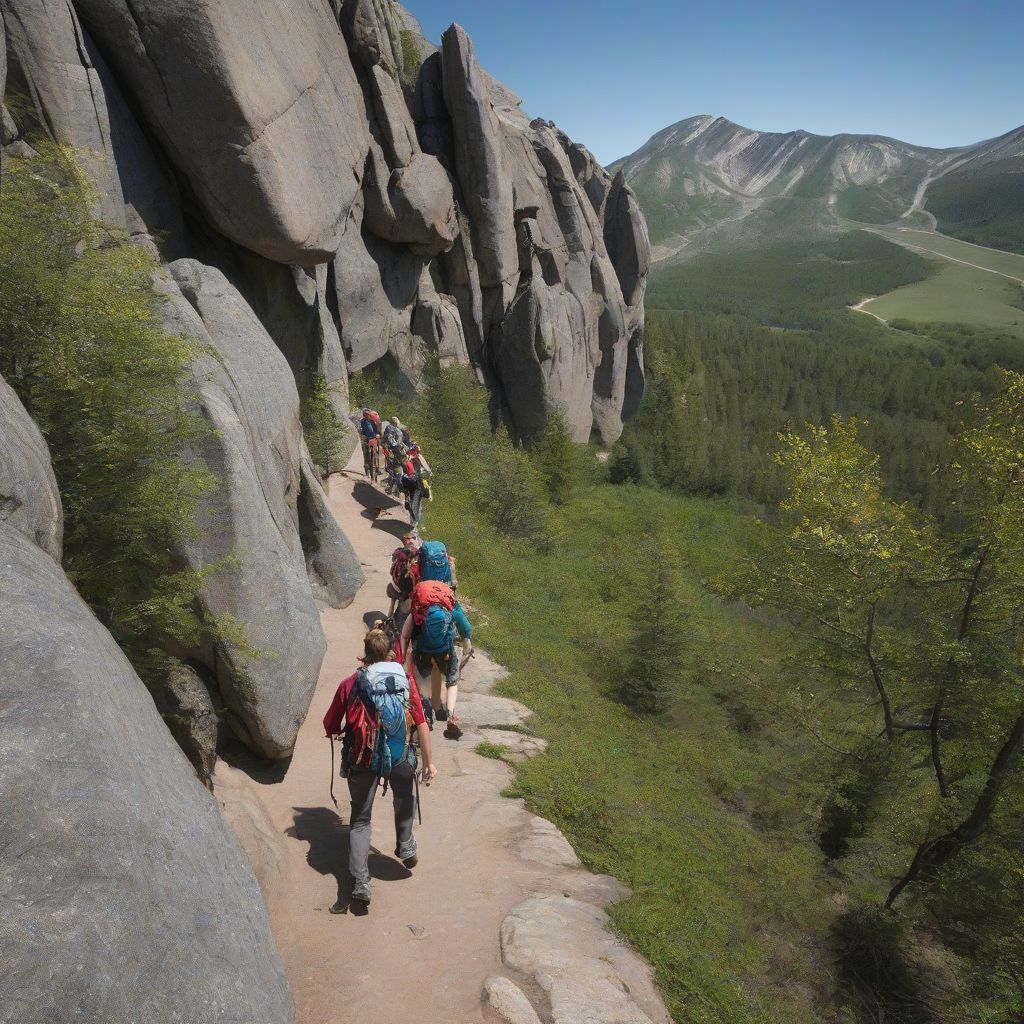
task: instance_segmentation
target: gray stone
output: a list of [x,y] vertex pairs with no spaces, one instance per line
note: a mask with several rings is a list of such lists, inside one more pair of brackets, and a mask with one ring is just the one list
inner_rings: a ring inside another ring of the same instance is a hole
[[209,647],[186,653],[213,673],[234,730],[255,752],[272,759],[289,756],[319,675],[325,643],[300,541],[298,505],[303,444],[297,390],[288,364],[245,301],[219,271],[189,259],[171,264],[174,281],[160,283],[169,296],[164,306],[165,325],[173,331],[199,338],[210,353],[197,359],[193,371],[199,386],[201,411],[217,432],[204,440],[198,453],[221,484],[200,509],[198,535],[183,542],[180,555],[190,568],[211,572],[198,594],[205,611],[215,617],[230,617],[244,626],[247,643],[230,636]]
[[59,489],[51,466],[49,451],[45,440],[12,388],[0,376],[0,521],[19,531],[59,563],[62,555],[63,513]]
[[526,706],[516,701],[484,693],[468,692],[459,696],[459,712],[469,726],[475,729],[490,727],[524,727],[532,713]]
[[504,921],[501,928],[502,959],[508,967],[535,981],[549,997],[551,1024],[670,1024],[670,1017],[652,981],[650,968],[637,954],[609,933],[607,915],[596,906],[565,896],[536,896],[519,905]]
[[262,897],[246,857],[161,720],[149,694],[110,635],[100,625],[52,559],[9,525],[0,524],[0,648],[5,654],[0,685],[0,848],[5,852],[0,868],[0,951],[0,1020],[7,1024],[43,1024],[71,1020],[160,1024],[210,1024],[222,1020],[290,1024],[294,1016],[286,979],[273,942]]
[[309,386],[313,375],[319,375],[329,390],[333,412],[343,426],[344,438],[338,458],[339,465],[345,465],[358,444],[357,435],[349,420],[348,368],[340,337],[328,304],[328,265],[320,264],[314,268],[277,264],[235,245],[232,255],[237,265],[237,282],[247,301],[288,361],[299,389]]
[[503,748],[505,752],[504,758],[517,764],[525,761],[547,750],[547,742],[541,738],[527,735],[516,731],[498,729],[482,728],[479,732],[484,741]]
[[78,0],[76,7],[177,167],[184,173],[212,222],[228,237],[274,261],[310,265],[326,262],[336,251],[347,213],[359,189],[369,139],[362,98],[340,29],[325,0],[257,0],[244,13],[230,0]]
[[456,171],[461,189],[461,200],[468,211],[472,225],[474,251],[482,290],[490,295],[490,305],[504,310],[514,293],[518,272],[513,214],[514,201],[512,183],[504,167],[502,138],[497,118],[491,106],[488,86],[479,66],[473,44],[461,26],[454,25],[442,35],[442,54],[444,97],[452,121]]
[[368,70],[379,63],[400,73],[410,80],[419,69],[414,55],[420,62],[437,49],[424,38],[418,21],[400,5],[389,0],[329,0],[338,7],[339,20],[355,60]]
[[635,195],[626,182],[623,172],[619,171],[613,182],[607,203],[604,222],[604,234],[607,250],[619,280],[625,302],[630,306],[642,301],[644,287],[651,263],[651,247],[646,223]]
[[219,710],[206,684],[194,669],[186,665],[176,665],[167,672],[159,690],[155,695],[158,708],[172,735],[193,766],[200,781],[209,788],[217,760],[219,728]]
[[488,979],[484,984],[483,997],[485,1012],[490,1019],[500,1021],[506,1024],[541,1024],[540,1018],[527,997],[516,984],[504,976],[496,976]]
[[10,90],[24,93],[30,101],[36,123],[55,140],[76,149],[84,168],[96,182],[100,195],[100,213],[105,221],[135,234],[160,232],[169,245],[179,241],[181,222],[175,185],[157,160],[123,98],[101,54],[79,22],[74,8],[64,0],[0,0],[10,47]]
[[347,607],[354,599],[365,578],[358,556],[330,510],[327,498],[315,467],[304,444],[301,465],[301,487],[298,506],[300,533],[309,578],[318,597],[335,608]]
[[526,860],[551,867],[562,868],[581,868],[581,863],[571,845],[559,829],[548,820],[535,816],[531,820],[520,839],[518,847],[520,855]]

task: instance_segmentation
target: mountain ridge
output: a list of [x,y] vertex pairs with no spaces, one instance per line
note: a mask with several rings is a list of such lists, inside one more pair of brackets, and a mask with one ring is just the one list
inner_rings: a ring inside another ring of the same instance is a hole
[[[841,229],[844,221],[936,228],[936,215],[927,209],[927,192],[932,183],[955,173],[961,181],[1024,169],[1024,125],[972,145],[942,149],[920,146],[882,135],[853,134],[819,135],[800,129],[787,132],[763,132],[745,127],[721,116],[702,114],[681,120],[655,134],[642,148],[608,166],[612,173],[621,172],[636,193],[647,216],[657,261],[697,252],[720,241],[749,240],[770,233],[776,238],[781,226],[786,234],[814,234]],[[772,217],[754,216],[778,200],[794,201],[787,210],[772,209]]]

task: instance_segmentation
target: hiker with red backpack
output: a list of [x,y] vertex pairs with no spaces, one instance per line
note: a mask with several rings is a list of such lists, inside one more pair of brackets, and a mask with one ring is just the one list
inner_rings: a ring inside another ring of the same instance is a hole
[[402,538],[403,544],[392,553],[390,580],[387,590],[387,595],[391,601],[388,617],[392,618],[398,615],[399,628],[410,610],[411,593],[416,581],[414,570],[421,542],[415,533],[407,533]]
[[432,757],[430,734],[417,688],[411,685],[403,666],[396,661],[392,642],[385,631],[376,628],[365,635],[363,668],[342,681],[323,723],[328,737],[342,736],[342,774],[347,778],[351,800],[349,843],[349,869],[353,882],[352,901],[368,907],[371,897],[368,859],[371,843],[371,819],[374,800],[380,782],[393,790],[396,843],[395,855],[410,871],[419,861],[413,826],[417,803],[417,753],[412,738],[415,731],[423,761],[420,777],[426,785],[438,775]]
[[[459,718],[455,713],[461,670],[473,655],[470,623],[449,584],[436,580],[425,580],[417,583],[412,592],[412,609],[403,626],[401,637],[407,671],[422,692],[429,683],[431,690],[429,706],[438,720],[447,722],[444,737],[457,741],[463,734]],[[464,650],[460,661],[456,643],[457,635],[462,638]],[[446,701],[441,701],[441,679],[445,683]]]

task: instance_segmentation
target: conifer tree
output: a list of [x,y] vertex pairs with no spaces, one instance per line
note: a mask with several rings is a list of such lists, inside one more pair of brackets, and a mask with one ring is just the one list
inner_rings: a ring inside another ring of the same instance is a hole
[[644,715],[658,715],[668,708],[679,670],[678,650],[685,637],[686,618],[678,592],[678,579],[674,550],[662,539],[648,546],[641,560],[648,589],[631,612],[632,635],[626,673],[620,684],[620,698],[634,712]]

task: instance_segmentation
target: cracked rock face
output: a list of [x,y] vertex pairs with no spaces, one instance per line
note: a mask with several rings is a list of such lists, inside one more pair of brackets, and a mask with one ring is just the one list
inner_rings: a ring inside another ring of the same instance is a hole
[[51,466],[49,452],[44,438],[9,385],[0,376],[0,523],[22,533],[59,564],[61,559],[63,535],[63,510],[56,480]]
[[299,422],[299,399],[288,364],[248,305],[218,270],[188,259],[171,264],[172,279],[163,279],[165,324],[169,330],[201,339],[209,354],[199,356],[193,369],[199,387],[201,412],[216,432],[203,441],[199,453],[220,484],[201,509],[198,535],[184,542],[180,555],[192,569],[215,568],[200,590],[200,601],[210,614],[242,623],[245,639],[228,638],[209,648],[186,652],[212,673],[237,735],[256,752],[272,760],[289,756],[316,684],[325,646],[303,547],[300,511],[307,521],[305,533],[313,569],[319,557],[328,557],[329,566],[316,574],[316,582],[338,605],[351,601],[363,578],[352,549],[326,507],[326,500],[308,459]]
[[175,163],[189,181],[210,220],[226,236],[275,261],[311,264],[325,262],[337,249],[342,225],[360,185],[369,139],[358,85],[338,26],[325,0],[255,0],[243,11],[231,0],[77,0],[76,7]]

